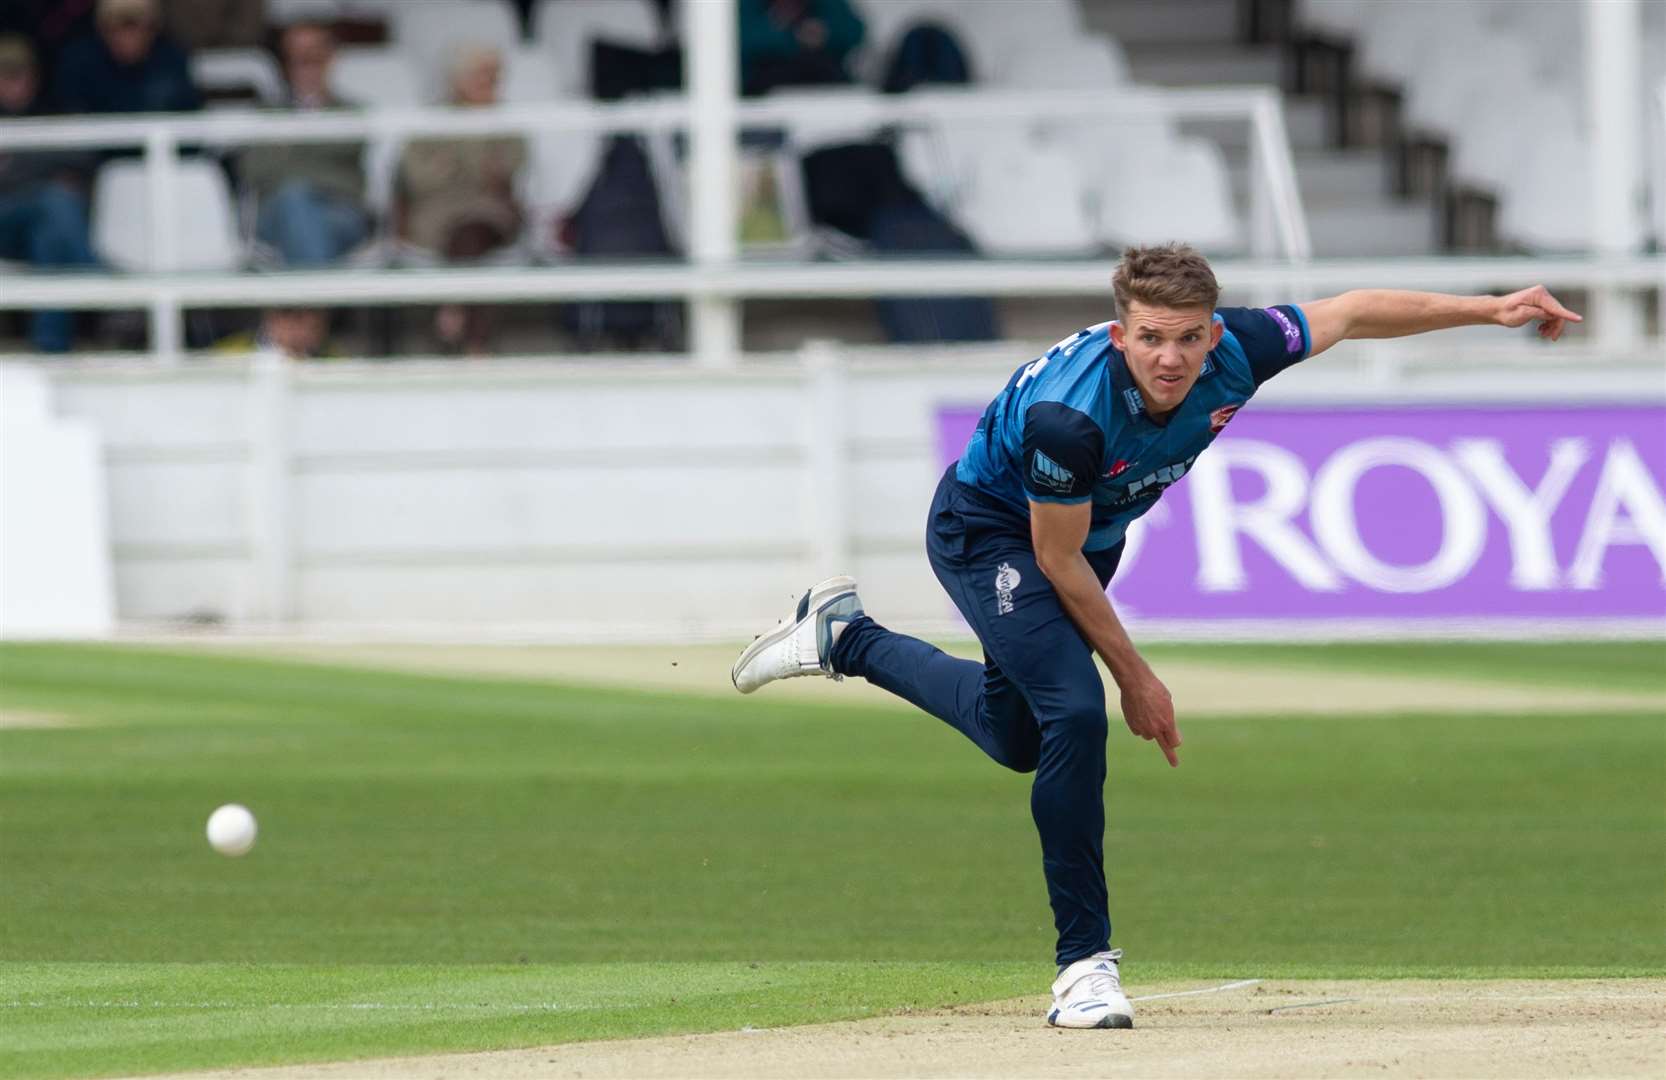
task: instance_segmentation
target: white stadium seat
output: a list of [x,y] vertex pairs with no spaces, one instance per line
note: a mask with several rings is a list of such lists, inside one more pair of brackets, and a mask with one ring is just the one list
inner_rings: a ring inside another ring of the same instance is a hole
[[330,71],[330,86],[336,96],[353,105],[386,108],[409,108],[425,103],[417,75],[408,57],[400,50],[385,46],[359,46],[340,48]]
[[1077,256],[1090,254],[1099,246],[1084,208],[1083,191],[1068,151],[1055,147],[1030,143],[1016,153],[1001,153],[993,143],[983,142],[984,152],[978,156],[970,185],[957,217],[985,254],[995,256]]
[[1089,34],[1061,44],[1047,46],[1027,45],[1014,51],[1005,65],[1001,82],[1012,88],[1044,89],[1095,89],[1125,84],[1130,80],[1126,55],[1115,40],[1103,35]]
[[173,190],[178,228],[175,240],[177,256],[172,266],[161,266],[150,248],[149,186],[143,161],[123,159],[106,163],[97,174],[92,203],[92,243],[103,259],[118,269],[131,272],[206,271],[235,269],[243,260],[230,187],[222,169],[215,163],[198,157],[178,161]]
[[605,141],[602,136],[592,132],[562,132],[536,136],[530,140],[530,160],[525,189],[529,212],[529,231],[535,252],[550,254],[555,250],[555,230],[559,222],[574,211],[588,189],[600,160]]
[[500,98],[507,103],[532,103],[553,101],[563,97],[562,89],[555,67],[547,53],[534,47],[520,46],[504,54],[504,66],[500,86]]
[[552,58],[560,85],[568,96],[589,97],[591,41],[601,40],[627,46],[650,48],[659,43],[661,34],[658,16],[651,0],[540,0],[533,13],[532,36],[538,47]]
[[1518,140],[1501,178],[1498,230],[1502,236],[1532,248],[1555,251],[1575,251],[1588,247],[1592,233],[1591,213],[1591,145],[1571,96],[1547,92],[1521,101],[1522,115],[1533,117],[1532,137]]
[[1086,213],[1082,181],[1070,154],[1061,147],[1038,141],[1019,126],[962,123],[912,131],[899,141],[899,161],[906,177],[938,208],[968,232],[984,254],[995,256],[1086,255],[1098,247],[1092,223]]
[[268,23],[275,26],[282,26],[299,21],[313,21],[330,22],[345,14],[345,5],[339,0],[266,0],[265,9]]
[[1234,205],[1229,174],[1221,149],[1209,140],[1194,138],[1142,143],[1139,155],[1117,158],[1114,170],[1098,185],[1098,237],[1108,247],[1186,239],[1210,253],[1238,250],[1244,238]]
[[422,0],[400,5],[390,28],[393,43],[407,53],[417,72],[420,90],[435,101],[445,97],[453,59],[458,49],[467,46],[491,46],[506,55],[518,47],[520,40],[518,16],[506,0]]
[[262,104],[275,105],[284,101],[287,95],[282,74],[272,55],[265,50],[249,48],[201,49],[190,56],[192,80],[203,90],[211,94],[247,90]]

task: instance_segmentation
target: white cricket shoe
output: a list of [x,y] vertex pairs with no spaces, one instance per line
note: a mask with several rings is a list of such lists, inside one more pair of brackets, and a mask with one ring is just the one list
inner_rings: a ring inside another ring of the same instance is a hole
[[1099,953],[1071,964],[1062,971],[1052,986],[1053,1004],[1046,1018],[1051,1026],[1070,1028],[1133,1028],[1133,1010],[1120,985],[1119,962],[1123,951],[1116,949]]
[[816,584],[800,600],[793,616],[773,630],[756,638],[743,652],[732,668],[732,682],[741,693],[749,693],[775,680],[817,674],[837,679],[843,678],[832,671],[829,660],[836,628],[863,613],[854,578],[839,575]]

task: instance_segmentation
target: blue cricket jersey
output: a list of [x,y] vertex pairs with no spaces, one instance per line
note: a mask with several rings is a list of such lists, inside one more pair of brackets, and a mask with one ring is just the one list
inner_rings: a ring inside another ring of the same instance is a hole
[[1110,342],[1109,322],[1081,330],[1018,370],[986,410],[956,468],[957,480],[1014,512],[1014,524],[1028,533],[1029,502],[1092,503],[1092,524],[1082,550],[1099,552],[1122,542],[1128,525],[1155,505],[1163,490],[1180,479],[1263,382],[1307,356],[1312,344],[1305,316],[1295,304],[1268,308],[1218,308],[1213,317],[1225,325],[1219,344],[1207,354],[1198,379],[1180,405],[1160,424],[1149,417],[1121,352]]

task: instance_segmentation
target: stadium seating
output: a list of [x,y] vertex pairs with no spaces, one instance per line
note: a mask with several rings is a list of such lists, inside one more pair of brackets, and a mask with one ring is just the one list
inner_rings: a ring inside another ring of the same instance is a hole
[[552,58],[564,95],[579,97],[587,96],[589,84],[590,46],[592,41],[602,39],[616,44],[646,48],[654,46],[660,39],[659,21],[651,0],[541,0],[532,12],[532,36],[537,46]]
[[[1307,0],[1298,7],[1302,24],[1310,30],[1355,42],[1358,77],[1401,89],[1404,125],[1413,136],[1438,140],[1450,146],[1450,180],[1494,192],[1498,200],[1497,233],[1506,244],[1551,251],[1573,250],[1588,244],[1590,173],[1587,126],[1583,112],[1583,3],[1512,3],[1495,0],[1386,5],[1369,0]],[[1646,85],[1655,85],[1666,70],[1666,5],[1645,3],[1641,54]],[[1511,120],[1532,117],[1533,137],[1524,139]]]
[[1021,45],[1012,52],[1002,73],[1001,84],[1014,89],[1082,89],[1107,88],[1129,82],[1130,74],[1125,53],[1116,40],[1104,35],[1085,35],[1075,39],[1049,45],[1032,43]]
[[286,95],[282,73],[270,53],[259,49],[203,49],[191,55],[192,79],[210,100],[219,95],[235,95],[251,97],[262,104],[273,105],[281,103]]
[[130,272],[186,271],[197,272],[234,269],[243,262],[230,188],[222,169],[217,164],[199,157],[179,161],[175,172],[176,240],[177,256],[172,265],[162,266],[151,247],[147,173],[143,161],[122,158],[105,164],[97,174],[92,203],[92,237],[94,249],[113,267]]
[[490,45],[506,55],[520,44],[519,20],[507,0],[423,0],[419,3],[405,3],[389,10],[391,36],[394,44],[404,50],[418,72],[422,91],[437,99],[446,84],[451,62],[456,49],[464,45]]
[[1086,256],[1096,248],[1092,227],[1083,207],[1084,190],[1075,160],[1065,147],[1036,139],[1032,134],[1010,128],[980,128],[945,133],[951,141],[960,142],[969,167],[965,192],[953,216],[964,225],[985,254],[999,256]]
[[424,100],[416,71],[403,49],[386,46],[358,46],[340,48],[330,72],[331,88],[339,98],[356,105],[372,108],[408,108],[421,104]]
[[328,21],[348,15],[348,5],[341,0],[266,0],[266,16],[270,25],[279,26],[302,19]]
[[532,103],[553,101],[563,96],[559,76],[549,56],[542,50],[532,46],[518,45],[504,53],[504,66],[499,94],[506,104]]

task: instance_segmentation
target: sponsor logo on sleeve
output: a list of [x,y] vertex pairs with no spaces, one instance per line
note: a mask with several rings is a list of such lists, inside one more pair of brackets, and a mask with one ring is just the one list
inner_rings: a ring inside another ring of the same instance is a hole
[[1103,479],[1110,479],[1119,475],[1129,467],[1131,463],[1127,460],[1118,458],[1104,474]]
[[1234,404],[1215,409],[1210,415],[1210,430],[1212,434],[1218,434],[1233,417],[1242,405]]
[[1022,581],[1020,572],[1004,561],[998,567],[995,577],[995,586],[997,610],[998,615],[1010,614],[1014,609],[1013,593]]
[[1075,478],[1073,472],[1056,462],[1039,449],[1032,453],[1030,473],[1031,480],[1037,487],[1062,493],[1069,493],[1074,485]]
[[1300,327],[1283,311],[1278,308],[1266,308],[1265,311],[1280,325],[1285,341],[1287,352],[1291,354],[1298,354],[1302,351],[1303,339]]

